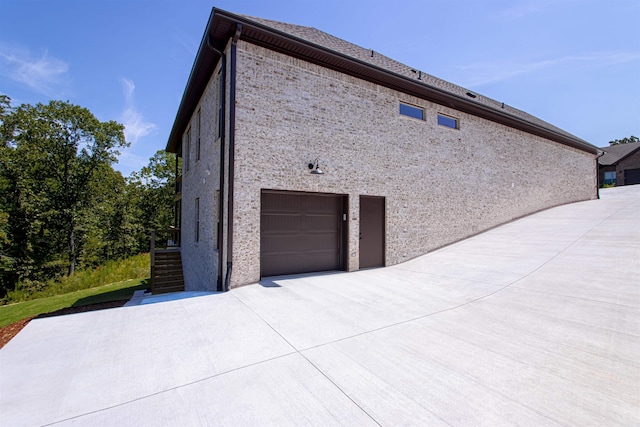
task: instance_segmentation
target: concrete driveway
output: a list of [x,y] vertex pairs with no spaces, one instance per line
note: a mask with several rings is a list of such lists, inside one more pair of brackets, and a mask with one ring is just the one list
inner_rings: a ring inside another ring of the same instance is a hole
[[193,425],[386,425],[640,425],[640,186],[603,190],[602,199],[554,208],[511,223],[398,266],[358,272],[275,279],[222,294],[145,298],[140,305],[33,321],[0,351],[0,425],[182,426]]

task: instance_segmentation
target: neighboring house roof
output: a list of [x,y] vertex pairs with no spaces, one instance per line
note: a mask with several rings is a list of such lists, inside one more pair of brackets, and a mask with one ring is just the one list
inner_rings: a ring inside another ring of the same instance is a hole
[[218,57],[214,50],[223,51],[228,41],[238,30],[237,24],[242,25],[240,39],[314,63],[424,99],[518,129],[595,154],[599,152],[598,148],[579,138],[536,117],[517,109],[407,66],[372,50],[366,49],[313,28],[235,14],[214,8],[211,15],[185,90],[167,146],[167,151],[176,152],[180,144],[182,134],[210,77]]
[[598,159],[598,163],[603,166],[615,165],[627,157],[639,150],[640,150],[640,141],[635,143],[631,143],[614,145],[606,147],[599,148],[606,153]]

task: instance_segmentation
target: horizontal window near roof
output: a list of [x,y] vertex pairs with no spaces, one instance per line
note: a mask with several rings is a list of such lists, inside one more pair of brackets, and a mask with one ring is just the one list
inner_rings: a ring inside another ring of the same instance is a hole
[[400,114],[422,120],[424,120],[425,115],[424,113],[424,109],[407,104],[405,104],[401,102],[400,105]]
[[445,126],[454,129],[459,129],[459,120],[455,118],[439,114],[438,113],[437,121],[439,125]]

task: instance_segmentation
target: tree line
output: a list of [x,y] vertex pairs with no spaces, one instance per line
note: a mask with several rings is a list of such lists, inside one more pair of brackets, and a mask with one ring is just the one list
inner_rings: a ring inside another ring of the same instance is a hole
[[72,274],[77,269],[95,268],[109,260],[120,259],[149,250],[149,233],[152,228],[169,228],[173,223],[173,210],[175,157],[161,150],[151,158],[148,165],[126,177],[113,168],[122,149],[129,145],[125,140],[123,125],[112,121],[100,122],[88,109],[63,101],[51,101],[47,104],[11,106],[10,98],[0,94],[0,135],[2,142],[0,149],[0,298],[9,290],[20,288],[32,290],[41,289],[50,279]]
[[621,139],[617,139],[610,141],[609,142],[610,146],[617,145],[635,143],[640,142],[640,138],[637,137],[633,135],[629,136],[631,137],[626,137]]

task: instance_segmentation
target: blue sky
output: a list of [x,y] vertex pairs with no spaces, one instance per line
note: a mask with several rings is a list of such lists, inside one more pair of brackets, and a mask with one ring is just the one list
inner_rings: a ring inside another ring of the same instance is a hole
[[127,174],[144,166],[156,151],[164,148],[190,71],[212,7],[315,28],[386,55],[415,68],[470,89],[533,114],[597,146],[606,146],[609,140],[640,134],[640,0],[378,0],[232,0],[144,0],[0,0],[0,92],[11,96],[14,105],[61,99],[86,107],[102,120],[116,120],[125,124],[130,147],[122,155],[116,168]]

